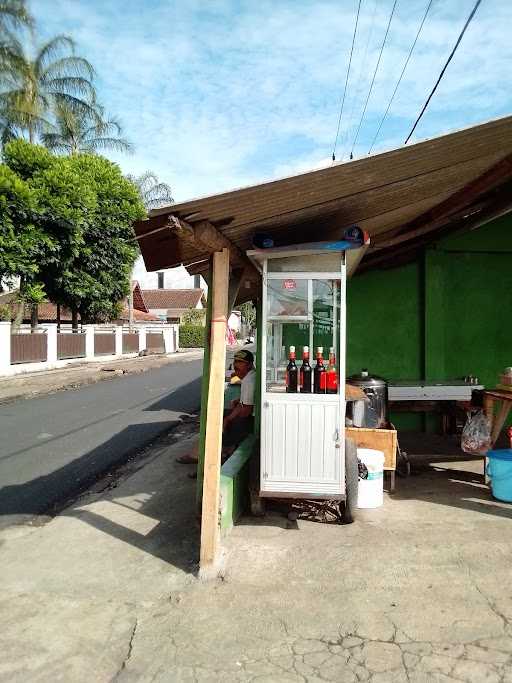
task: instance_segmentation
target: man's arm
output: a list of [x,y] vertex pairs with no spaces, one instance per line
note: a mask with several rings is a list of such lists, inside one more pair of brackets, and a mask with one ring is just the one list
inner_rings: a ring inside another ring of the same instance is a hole
[[224,418],[223,425],[224,431],[230,423],[238,418],[242,418],[249,417],[252,413],[253,409],[253,405],[245,405],[238,403],[228,415]]

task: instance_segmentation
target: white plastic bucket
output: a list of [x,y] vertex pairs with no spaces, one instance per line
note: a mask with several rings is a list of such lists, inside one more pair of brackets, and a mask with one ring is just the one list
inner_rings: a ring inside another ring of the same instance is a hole
[[365,448],[357,448],[357,455],[358,459],[365,464],[368,470],[368,475],[367,479],[359,479],[358,488],[358,508],[376,508],[383,505],[383,469],[385,457],[383,452],[377,450]]

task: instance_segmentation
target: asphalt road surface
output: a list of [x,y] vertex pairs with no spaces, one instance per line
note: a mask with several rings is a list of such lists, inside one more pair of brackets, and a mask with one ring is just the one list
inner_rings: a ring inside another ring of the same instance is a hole
[[52,511],[59,504],[88,487],[102,474],[112,470],[177,423],[181,415],[199,410],[202,360],[188,361],[184,359],[144,373],[122,377],[73,390],[0,406],[0,528]]

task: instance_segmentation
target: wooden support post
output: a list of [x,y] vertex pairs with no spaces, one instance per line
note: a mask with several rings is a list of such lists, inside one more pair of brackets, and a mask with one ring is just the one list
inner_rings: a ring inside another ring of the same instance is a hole
[[[213,291],[210,287],[207,300],[207,306],[205,326],[205,341],[203,363],[203,369],[201,391],[200,428],[197,480],[196,497],[197,511],[201,515],[202,503],[204,461],[206,432],[208,399],[210,376],[210,350],[211,338],[210,334],[212,315],[212,297]],[[208,274],[206,280],[211,287],[213,268],[213,255],[210,258]]]
[[205,578],[212,578],[216,575],[220,558],[219,537],[219,513],[220,479],[224,393],[224,385],[226,354],[226,345],[225,341],[227,320],[229,277],[229,249],[224,249],[220,252],[215,252],[213,259],[213,275],[210,295],[212,302],[210,361],[210,375],[207,408],[202,506],[200,563],[200,577]]

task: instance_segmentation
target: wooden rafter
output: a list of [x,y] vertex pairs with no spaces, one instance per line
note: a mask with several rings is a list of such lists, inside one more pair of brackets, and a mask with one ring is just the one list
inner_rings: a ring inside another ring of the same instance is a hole
[[[492,201],[488,201],[485,207],[477,211],[468,208],[466,217],[456,217],[459,219],[447,219],[435,228],[438,231],[443,230],[443,235],[456,232],[460,230],[474,230],[491,221],[495,220],[512,211],[512,188],[509,183],[496,195],[492,197]],[[377,252],[369,255],[358,268],[358,273],[372,269],[379,265],[392,260],[419,249],[432,242],[436,235],[430,230],[428,233],[417,234],[414,238],[406,240],[402,239],[401,243],[384,248]]]
[[445,200],[414,219],[400,229],[399,233],[390,239],[375,240],[372,251],[388,248],[430,233],[445,225],[451,221],[463,218],[465,214],[471,214],[471,204],[477,201],[477,198],[497,187],[512,175],[512,155],[508,155],[494,166]]

